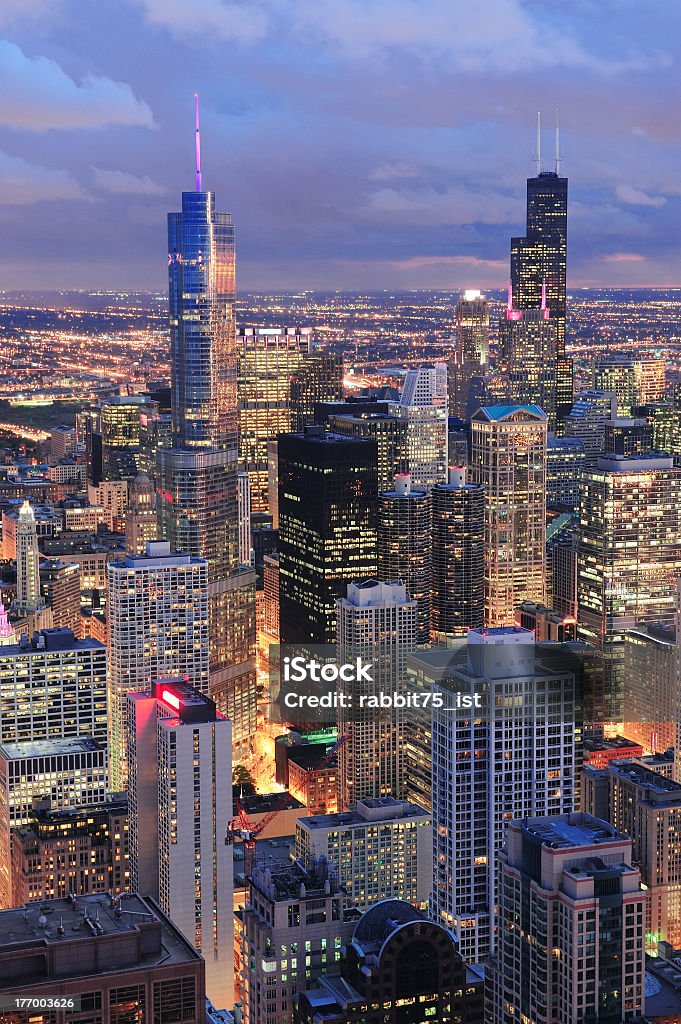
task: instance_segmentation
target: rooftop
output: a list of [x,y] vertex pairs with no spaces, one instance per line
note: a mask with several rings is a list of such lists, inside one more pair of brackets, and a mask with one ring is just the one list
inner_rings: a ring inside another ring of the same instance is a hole
[[56,756],[83,753],[95,751],[103,751],[102,747],[88,736],[77,737],[29,740],[14,742],[7,742],[0,746],[0,756],[7,760],[45,756]]
[[387,796],[378,798],[369,798],[359,801],[356,807],[348,811],[322,815],[309,816],[299,820],[299,826],[312,829],[323,829],[344,828],[356,826],[365,826],[375,821],[385,821],[402,820],[415,817],[430,820],[429,812],[417,805]]
[[630,838],[615,829],[610,823],[584,813],[575,813],[567,815],[524,819],[520,823],[523,830],[529,835],[540,839],[542,844],[554,849],[564,849],[595,846],[619,842],[631,842]]

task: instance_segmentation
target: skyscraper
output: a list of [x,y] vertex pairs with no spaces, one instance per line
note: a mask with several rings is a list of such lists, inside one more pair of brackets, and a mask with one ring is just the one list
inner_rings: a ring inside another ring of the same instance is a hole
[[303,433],[280,435],[278,443],[279,489],[279,536],[280,626],[282,643],[332,643],[336,642],[336,600],[346,594],[347,584],[359,579],[376,578],[377,447],[375,441],[354,438],[324,431],[322,427],[310,426]]
[[33,509],[28,501],[24,501],[19,511],[16,535],[17,591],[15,606],[17,611],[24,614],[34,613],[45,607],[41,593],[39,569],[39,557],[36,520]]
[[128,737],[130,858],[131,888],[151,895],[188,940],[203,956],[206,963],[206,991],[211,1000],[221,1008],[233,1005],[233,851],[224,841],[232,816],[232,765],[231,722],[217,711],[214,702],[179,679],[161,679],[154,682],[149,690],[128,694],[126,712]]
[[547,507],[552,510],[563,512],[575,512],[579,510],[581,476],[586,462],[586,456],[583,442],[578,436],[558,436],[549,432],[547,448]]
[[505,381],[508,402],[539,405],[547,415],[550,429],[555,429],[557,404],[557,320],[552,319],[546,305],[543,291],[541,308],[521,310],[514,308],[510,290],[506,315],[499,319],[499,341],[498,366]]
[[145,555],[127,555],[123,561],[108,563],[109,676],[110,758],[113,791],[124,790],[127,776],[125,730],[126,693],[148,688],[155,678],[185,677],[197,689],[207,694],[209,686],[208,566],[205,560],[171,552],[169,543],[160,541],[148,543]]
[[354,664],[358,658],[372,665],[370,682],[359,680],[338,684],[339,691],[349,698],[349,710],[338,708],[338,733],[347,738],[338,751],[339,769],[339,804],[345,808],[353,806],[359,799],[401,795],[403,786],[403,738],[405,711],[398,709],[378,710],[362,706],[362,698],[381,690],[389,694],[399,690],[404,676],[406,656],[416,645],[418,606],[401,582],[370,581],[348,585],[346,597],[337,601],[337,658],[339,664]]
[[599,456],[604,452],[606,423],[615,417],[617,412],[617,401],[615,392],[592,389],[580,392],[576,397],[572,410],[564,419],[564,436],[569,437],[578,437],[583,443],[585,454],[585,465],[593,465]]
[[429,490],[437,483],[445,481],[447,474],[448,440],[448,417],[447,366],[444,362],[407,371],[399,403],[391,407],[391,413],[405,419],[407,423],[407,456],[408,468],[414,487]]
[[594,645],[605,659],[605,706],[600,710],[606,721],[622,721],[623,656],[625,632],[636,625],[656,621],[673,625],[675,616],[678,578],[681,573],[681,469],[674,467],[673,459],[656,453],[632,457],[613,455],[600,458],[595,468],[586,471],[583,477],[578,546],[578,637]]
[[301,370],[291,378],[291,396],[292,428],[293,432],[302,432],[306,426],[315,423],[315,406],[320,403],[330,401],[338,401],[342,400],[343,384],[343,365],[342,356],[333,353],[313,352],[306,358]]
[[416,602],[417,614],[416,643],[427,644],[430,634],[430,622],[432,575],[432,516],[430,495],[425,491],[412,488],[410,474],[397,474],[394,479],[394,488],[379,494],[377,528],[377,578],[381,581],[400,581],[406,588],[407,595]]
[[432,549],[431,624],[433,633],[439,638],[463,636],[469,628],[481,628],[484,624],[485,607],[484,510],[484,489],[479,485],[466,482],[466,469],[450,468],[447,483],[436,484],[431,493],[432,511]]
[[643,1019],[645,958],[644,953],[645,900],[638,869],[632,867],[632,849],[629,837],[601,820],[586,814],[566,814],[553,817],[532,817],[510,823],[506,848],[500,855],[500,894],[497,953],[489,971],[491,1019],[497,1024],[515,1024],[519,1021],[542,1021],[546,1024],[581,1024],[605,1020],[614,1024]]
[[156,509],[156,499],[153,483],[145,473],[139,473],[130,485],[128,508],[125,519],[126,551],[134,555],[142,555],[146,549],[147,542],[156,540],[158,535],[158,525]]
[[[468,667],[452,667],[451,675],[434,684],[433,693],[441,695],[441,706],[433,701],[432,740],[434,847],[432,918],[455,932],[463,958],[474,963],[484,959],[494,944],[494,908],[499,896],[496,854],[501,850],[508,821],[515,816],[564,813],[573,810],[576,728],[575,678],[569,668],[544,661],[534,643],[534,634],[519,627],[502,627],[468,632]],[[480,698],[479,711],[457,707],[457,694]]]
[[379,492],[391,490],[395,473],[408,473],[407,431],[408,427],[407,420],[381,411],[376,411],[377,402],[367,406],[348,402],[337,405],[337,410],[329,414],[329,429],[333,432],[351,436],[375,440],[377,445],[378,471],[378,484]]
[[172,448],[158,450],[159,533],[173,549],[208,561],[211,676],[211,692],[221,710],[234,721],[234,744],[245,744],[255,728],[256,706],[255,653],[255,572],[241,570],[238,563],[237,448],[238,417],[237,398],[237,370],[238,348],[235,318],[235,240],[231,214],[216,211],[215,193],[202,190],[197,99],[196,134],[197,163],[195,192],[182,192],[182,211],[168,214],[168,256],[172,402]]
[[558,132],[556,127],[555,169],[551,171],[541,168],[541,139],[538,123],[538,133],[536,158],[537,172],[535,176],[527,179],[527,212],[525,236],[511,238],[511,286],[514,308],[519,311],[548,308],[550,319],[556,323],[556,367],[555,402],[558,417],[569,412],[572,404],[572,363],[565,355],[567,242],[567,211],[568,179],[560,175],[560,158]]
[[513,623],[515,606],[528,599],[544,603],[546,582],[546,477],[547,417],[538,406],[489,406],[480,409],[473,415],[471,475],[473,482],[483,486],[485,494],[485,551],[486,621],[489,626]]
[[464,419],[468,419],[469,389],[473,377],[483,374],[487,368],[489,357],[489,312],[487,300],[478,291],[468,290],[457,303],[455,309],[455,332],[452,349],[448,365],[449,415]]

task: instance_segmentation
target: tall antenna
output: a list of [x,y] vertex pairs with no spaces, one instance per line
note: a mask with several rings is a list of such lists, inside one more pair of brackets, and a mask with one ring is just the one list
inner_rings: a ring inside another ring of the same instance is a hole
[[202,192],[201,160],[200,139],[199,108],[199,100],[198,93],[194,93],[195,107],[195,139],[196,161],[196,169],[195,188],[196,192]]
[[537,176],[541,173],[541,116],[540,112],[537,112],[537,139],[535,160]]
[[555,140],[555,171],[558,176],[560,173],[560,166],[561,162],[559,132],[559,123],[558,108],[556,108],[556,117]]

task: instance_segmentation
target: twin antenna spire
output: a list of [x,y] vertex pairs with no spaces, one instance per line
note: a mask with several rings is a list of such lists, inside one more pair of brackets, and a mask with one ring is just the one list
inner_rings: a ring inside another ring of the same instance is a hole
[[[537,133],[536,150],[534,158],[537,176],[541,173],[541,113],[537,112]],[[560,174],[562,158],[560,151],[558,109],[556,109],[555,140],[555,173]]]
[[202,191],[201,157],[200,140],[199,105],[199,100],[198,93],[194,94],[195,106],[195,140],[196,162],[196,166],[195,189],[197,193]]

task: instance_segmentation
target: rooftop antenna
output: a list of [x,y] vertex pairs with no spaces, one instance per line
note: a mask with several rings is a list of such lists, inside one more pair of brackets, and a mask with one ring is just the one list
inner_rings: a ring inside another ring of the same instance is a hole
[[559,132],[559,123],[558,108],[556,108],[556,117],[555,140],[555,171],[558,176],[560,173],[560,166],[561,162]]
[[199,109],[199,100],[198,93],[194,93],[195,107],[195,138],[196,160],[196,169],[195,188],[196,192],[202,192],[202,186],[201,163],[200,138]]
[[540,112],[537,112],[537,140],[535,160],[537,176],[541,173],[541,116]]

